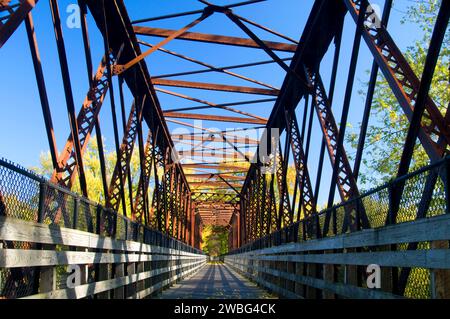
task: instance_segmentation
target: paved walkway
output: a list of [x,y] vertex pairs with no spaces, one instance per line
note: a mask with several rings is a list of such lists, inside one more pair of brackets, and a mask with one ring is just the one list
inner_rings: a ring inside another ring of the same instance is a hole
[[276,298],[267,292],[223,264],[208,264],[194,275],[184,280],[158,295],[156,298],[161,299],[265,299]]

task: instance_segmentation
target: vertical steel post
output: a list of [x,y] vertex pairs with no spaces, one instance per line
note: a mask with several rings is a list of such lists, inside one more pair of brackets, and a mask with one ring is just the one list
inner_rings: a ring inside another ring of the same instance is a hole
[[37,222],[39,223],[43,223],[45,218],[45,204],[46,198],[47,186],[46,182],[41,181],[39,187],[40,185],[39,196],[39,202],[38,211]]
[[86,182],[84,169],[80,142],[78,134],[78,127],[73,95],[68,64],[65,45],[62,32],[62,28],[57,0],[50,0],[50,5],[54,29],[61,69],[68,113],[69,115],[69,121],[71,129],[71,133],[74,144],[76,159],[79,172],[79,179],[82,192],[85,197],[88,197],[87,184]]
[[[145,175],[145,156],[143,136],[142,127],[142,122],[140,118],[139,119],[139,114],[142,114],[142,109],[144,108],[144,104],[146,100],[145,97],[138,100],[136,106],[136,111],[138,115],[137,127],[138,135],[139,156],[140,158],[140,174],[143,179],[147,178]],[[144,180],[142,184],[141,182],[143,200],[144,206],[143,204],[144,214],[144,224],[148,226],[148,219],[147,221],[148,212],[147,208],[148,208],[147,202],[148,198],[146,190]],[[130,183],[131,185],[131,176],[129,176]],[[131,170],[132,169],[128,169],[129,175]],[[142,216],[140,216],[141,221],[142,223]]]
[[[80,14],[83,40],[84,48],[87,70],[89,87],[93,89],[93,66],[91,54],[87,22],[87,9],[86,5],[85,0],[79,0]],[[106,163],[105,159],[103,142],[101,130],[100,123],[98,116],[96,117],[95,122],[96,137],[99,154],[100,166],[105,203],[108,195],[108,186],[106,176]]]
[[345,135],[350,104],[353,91],[353,86],[355,77],[358,58],[363,28],[364,28],[365,16],[367,8],[367,1],[363,1],[361,5],[360,11],[357,23],[351,59],[350,66],[345,94],[340,126],[335,160],[332,177],[328,201],[328,208],[333,206],[339,167],[341,160],[341,156]]
[[414,152],[414,148],[420,131],[422,118],[425,111],[429,91],[432,83],[433,77],[449,21],[450,15],[450,1],[442,1],[432,36],[422,76],[421,82],[408,132],[402,154],[397,175],[399,177],[406,175],[408,172],[411,160]]
[[[127,128],[125,110],[125,102],[124,98],[123,87],[124,81],[122,76],[119,76],[119,89],[120,103],[121,117],[124,137],[127,133]],[[128,194],[130,202],[133,203],[133,189],[131,173],[131,168],[130,163],[127,163],[127,170],[128,190]],[[133,205],[131,204],[130,207],[131,215],[133,219],[135,218],[135,214]],[[140,96],[135,98],[135,102],[138,106],[139,102],[140,104],[139,100]],[[136,114],[141,114],[138,107],[136,105]],[[141,124],[139,116],[138,117],[138,126]]]
[[[338,29],[335,36],[335,48],[334,57],[331,76],[329,92],[329,97],[330,109],[332,108],[335,88],[336,81],[340,55],[342,38],[343,26],[343,22]],[[325,158],[326,142],[323,137],[320,151],[319,158],[315,188],[314,195],[316,204],[318,200],[320,189],[321,181],[323,170],[324,156]]]
[[304,110],[302,125],[301,140],[303,145],[304,143],[305,134],[307,121],[308,115],[308,111],[309,99],[310,97],[308,93],[305,97]]
[[125,196],[125,192],[124,188],[121,163],[119,158],[120,154],[120,148],[119,135],[117,121],[116,108],[114,90],[112,76],[111,63],[109,54],[110,50],[109,41],[109,33],[107,21],[106,17],[106,13],[105,0],[102,0],[103,6],[103,22],[105,31],[104,40],[104,46],[105,56],[107,71],[106,71],[109,84],[109,89],[111,109],[112,119],[113,123],[114,137],[119,175],[121,196],[122,200],[123,214],[127,217],[127,210]]
[[446,175],[445,187],[446,205],[446,213],[449,214],[450,214],[450,157],[447,157],[445,165]]
[[78,220],[80,205],[80,199],[79,197],[75,197],[74,199],[74,203],[73,222],[73,226],[72,224],[73,229],[76,229],[78,225]]
[[[355,161],[354,168],[353,172],[356,180],[358,180],[361,162],[364,149],[367,132],[371,109],[373,101],[378,74],[379,69],[378,65],[374,59],[373,63],[369,82],[365,105],[358,142],[357,153],[355,157]],[[393,0],[386,0],[384,8],[383,15],[381,23],[387,28],[392,7]]]
[[34,67],[37,84],[40,97],[42,110],[44,119],[49,147],[53,166],[54,170],[59,168],[58,159],[57,160],[58,153],[54,131],[51,113],[47,93],[46,86],[44,78],[38,46],[31,12],[29,12],[25,20],[27,35],[31,53]]

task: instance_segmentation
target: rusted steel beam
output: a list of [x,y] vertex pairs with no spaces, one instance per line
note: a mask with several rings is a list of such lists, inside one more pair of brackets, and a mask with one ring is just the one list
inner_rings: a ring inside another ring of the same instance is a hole
[[185,174],[188,179],[190,178],[193,179],[199,179],[210,178],[212,174],[214,176],[211,178],[219,178],[219,176],[223,177],[224,179],[231,180],[238,180],[240,181],[245,180],[245,177],[241,176],[237,176],[229,175],[221,173],[220,174],[212,173],[210,174]]
[[189,164],[183,164],[183,167],[189,169],[199,169],[197,168],[204,169],[212,169],[216,170],[223,169],[231,169],[242,170],[242,167],[238,166],[233,166],[229,164],[224,163],[224,164],[215,165],[201,164],[191,164],[187,163]]
[[[218,108],[234,106],[248,105],[255,104],[273,102],[277,100],[273,98],[268,98],[270,99],[263,99],[247,101],[238,102],[222,104],[216,104],[214,107]],[[173,109],[164,110],[167,112],[176,112],[189,111],[205,109],[209,109],[213,108],[213,106],[207,105],[200,105],[202,106],[188,107]]]
[[[335,160],[333,166],[328,202],[328,208],[331,208],[334,204],[336,186],[335,185],[337,181],[339,166],[345,138],[348,116],[350,109],[351,98],[353,93],[353,88],[356,72],[357,65],[361,42],[363,28],[366,22],[365,17],[367,12],[368,6],[367,2],[363,2],[361,6],[361,13],[358,18],[354,38],[352,52],[350,62],[348,75],[344,97],[341,119],[340,120],[339,133],[336,140],[336,145]],[[356,185],[356,179],[352,171],[351,173]],[[331,112],[331,102],[330,105],[330,114]]]
[[154,189],[151,208],[152,206],[151,226],[155,229],[157,229],[162,232],[165,218],[163,201],[165,197],[163,193],[164,192],[165,174],[163,174],[161,179],[158,174],[158,169],[165,171],[167,167],[165,163],[164,153],[163,149],[164,145],[160,147],[159,140],[162,135],[158,126],[153,133],[152,146],[152,153],[154,184]]
[[293,43],[297,45],[299,44],[299,42],[285,35],[268,28],[263,25],[257,23],[251,20],[241,16],[234,14],[236,17],[245,22],[254,26],[267,32],[282,38]]
[[207,192],[204,191],[200,192],[194,192],[190,195],[192,195],[192,200],[196,205],[201,204],[206,204],[206,203],[210,204],[214,203],[223,204],[235,204],[239,202],[240,197],[238,195],[237,197],[235,193],[221,193]]
[[[340,150],[341,154],[340,159],[336,158],[338,141],[340,132],[339,132],[323,83],[319,74],[315,73],[311,78],[315,91],[313,97],[313,101],[321,126],[326,143],[331,163],[333,167],[337,167],[337,177],[336,182],[340,196],[342,201],[346,201],[352,198],[358,197],[360,193],[348,159],[347,154],[343,145]],[[363,206],[361,202],[358,201],[353,204],[357,206],[358,219],[350,220],[354,217],[352,214],[353,207],[349,206],[346,212],[346,221],[344,224],[344,228],[348,226],[357,227],[361,224],[364,228],[369,227],[369,222]],[[340,164],[336,165],[338,159]]]
[[[323,135],[326,141],[328,151],[332,165],[335,165],[336,156],[336,147],[339,133],[335,118],[332,112],[328,98],[322,81],[320,75],[316,74],[313,74],[311,80],[315,87],[315,93],[313,97],[313,103],[321,125]],[[342,148],[341,165],[339,165],[338,177],[338,187],[342,200],[345,201],[353,197],[357,197],[359,193],[352,171],[350,167],[349,161],[344,148]]]
[[263,41],[244,24],[230,9],[224,12],[226,16],[245,32],[251,39],[257,43],[259,47],[265,51],[275,62],[289,74],[298,81],[308,90],[310,90],[306,81],[302,75],[296,72],[296,70],[292,69],[273,52],[273,49],[268,46],[265,41]]
[[288,123],[288,136],[290,137],[293,156],[297,175],[297,179],[300,189],[300,203],[303,208],[303,217],[306,218],[310,217],[316,213],[316,205],[312,186],[309,173],[307,159],[300,136],[300,132],[296,116],[294,112],[289,112],[291,113],[286,115],[286,120]]
[[201,203],[201,202],[197,204],[197,208],[200,210],[211,209],[230,210],[236,209],[234,204],[218,203]]
[[[114,53],[122,52],[119,62],[124,63],[132,60],[141,55],[141,51],[134,33],[133,34],[131,23],[124,2],[120,0],[112,1],[105,1],[89,0],[85,0],[91,14],[102,35],[104,36],[108,35],[110,47]],[[144,60],[133,68],[133,72],[124,72],[123,77],[129,88],[133,96],[142,96],[147,95],[146,103],[143,108],[143,117],[151,129],[159,129],[159,136],[157,146],[163,153],[167,147],[173,151],[174,145],[170,137],[168,126],[164,118],[158,98],[154,89],[151,83],[151,78]],[[103,5],[105,5],[108,21],[105,25],[103,14]],[[176,164],[178,170],[183,176],[180,164]],[[183,183],[189,188],[185,179],[183,177]]]
[[[172,138],[175,142],[180,141],[201,141],[213,143],[219,143],[223,142],[223,138],[219,136],[215,135],[196,135],[182,134],[180,135],[173,135]],[[248,138],[244,138],[233,136],[228,136],[228,138],[234,142],[234,143],[239,144],[258,145],[259,143],[257,140]]]
[[14,4],[10,4],[9,0],[0,3],[0,12],[7,11],[9,15],[3,15],[0,21],[0,48],[7,42],[10,37],[17,29],[20,25],[26,18],[29,12],[34,8],[38,1],[39,0],[30,0],[14,1]]
[[57,47],[64,90],[69,121],[71,132],[71,137],[74,145],[75,161],[75,165],[77,166],[81,191],[84,196],[88,198],[87,186],[83,163],[83,156],[81,142],[79,135],[79,128],[75,112],[75,107],[71,81],[65,45],[63,37],[61,20],[60,17],[59,8],[57,0],[50,0],[50,7],[52,15],[52,19]]
[[[379,72],[379,67],[375,60],[372,62],[372,67],[369,80],[363,116],[361,123],[361,125],[358,142],[357,152],[355,156],[354,167],[353,171],[356,179],[358,180],[362,158],[364,150],[372,106],[374,96]],[[393,0],[386,0],[385,3],[381,23],[387,28],[393,4]],[[330,96],[331,98],[331,91]]]
[[208,105],[214,108],[218,108],[226,110],[235,113],[243,115],[262,120],[265,120],[262,117],[255,115],[249,113],[225,106],[217,104],[207,101],[195,98],[182,94],[167,90],[160,88],[156,88],[155,90],[162,93],[170,95],[196,102]]
[[249,87],[228,85],[216,84],[199,82],[183,81],[174,80],[156,79],[152,79],[152,84],[162,86],[176,87],[189,88],[206,90],[219,91],[229,92],[236,93],[253,94],[262,95],[277,96],[280,91],[273,89],[266,89]]
[[257,119],[249,118],[238,117],[222,116],[211,115],[197,114],[184,113],[172,112],[164,113],[165,117],[170,118],[193,119],[212,121],[225,122],[235,123],[250,124],[258,124],[262,125],[266,124],[266,121]]
[[[171,236],[173,236],[172,232],[173,230],[172,226],[173,226],[174,203],[174,199],[176,183],[175,178],[176,178],[175,167],[173,167],[167,171],[165,175],[166,175],[166,181],[168,181],[166,185],[165,194],[167,198],[166,203],[166,212],[165,210],[166,218],[166,223],[165,228],[167,233]],[[169,152],[167,152],[166,161],[171,161]]]
[[[112,38],[109,30],[112,23],[108,17],[106,2],[102,0],[101,5],[101,21],[104,29],[103,40],[103,46],[105,58],[107,80],[109,84],[109,91],[110,107],[113,127],[115,152],[116,158],[116,166],[118,174],[119,188],[118,192],[122,202],[122,213],[127,217],[127,206],[125,194],[125,185],[126,175],[122,174],[128,170],[122,166],[123,162],[122,162],[118,128],[116,106],[113,79],[113,68],[114,64],[110,57]],[[113,194],[109,188],[106,203],[107,208],[110,204],[110,194]],[[119,204],[115,210],[118,212]],[[116,61],[120,61],[119,57]],[[132,201],[131,196],[130,197],[130,201]],[[110,182],[113,182],[112,178]]]
[[53,170],[59,167],[57,159],[58,153],[54,131],[52,118],[50,108],[42,66],[35,32],[34,28],[34,24],[31,12],[29,12],[26,17],[25,20],[26,27],[28,40],[32,57],[35,73],[41,104],[49,146],[53,166]]
[[[229,147],[225,147],[219,148],[221,147],[216,148],[207,146],[203,146],[203,148],[200,148],[199,151],[227,151],[234,150],[234,148]],[[255,145],[256,146],[251,146],[245,145],[247,146],[243,146],[247,149],[258,147]]]
[[181,158],[182,159],[192,157],[205,157],[220,158],[224,160],[241,158],[243,156],[238,153],[234,153],[206,152],[201,152],[183,151],[179,151],[178,153]]
[[[103,59],[98,68],[94,78],[93,83],[87,94],[86,98],[78,115],[77,119],[79,130],[79,139],[82,146],[82,154],[86,151],[95,123],[94,119],[98,116],[109,86],[107,80],[105,59]],[[70,189],[74,182],[78,172],[75,155],[73,149],[73,141],[70,135],[59,157],[58,161],[60,168],[54,171],[52,176],[51,181]]]
[[[330,109],[333,105],[334,94],[336,86],[337,73],[340,59],[341,46],[342,42],[343,26],[342,24],[338,29],[334,38],[334,43],[335,47],[334,54],[329,90],[329,95]],[[315,187],[315,191],[314,195],[316,204],[318,201],[323,171],[323,165],[325,157],[325,153],[326,143],[324,138],[322,138],[322,142],[320,150]],[[355,180],[358,176],[358,173],[355,169],[354,172]],[[313,103],[312,106],[314,108]]]
[[[133,21],[132,24],[134,24],[153,21],[162,20],[166,19],[179,17],[191,15],[199,14],[203,12],[203,10],[196,10],[194,11],[184,12],[180,13],[172,14],[156,17],[137,20]],[[228,5],[224,6],[227,8],[231,8],[236,7],[243,6],[260,2],[267,1],[265,0],[248,0],[250,1],[246,1]]]
[[205,215],[201,212],[199,212],[205,225],[212,224],[212,225],[223,226],[228,226],[231,218],[233,214],[233,211],[230,211],[230,212],[223,213],[225,212],[220,212],[219,211],[217,215]]
[[[256,84],[275,90],[277,89],[273,86],[262,82],[242,75],[232,72],[228,70],[220,70],[216,69],[216,67],[212,65],[193,58],[177,53],[173,51],[162,48],[157,49],[160,51],[168,54],[199,65],[203,66],[213,71],[224,73],[237,78]],[[153,45],[145,42],[143,41],[139,41],[139,43],[144,45],[146,46],[153,47]]]
[[[138,185],[138,189],[136,191],[136,196],[140,195],[139,201],[135,198],[135,203],[139,203],[139,216],[135,209],[137,206],[133,206],[132,211],[136,219],[145,225],[148,225],[149,219],[148,192],[148,186],[150,179],[152,161],[151,152],[151,129],[148,135],[146,144],[144,146],[142,126],[142,121],[139,121],[137,126],[138,136],[139,155],[140,177]],[[142,105],[138,104],[137,113],[142,113],[139,109],[143,107],[143,102]],[[129,204],[133,205],[133,203]]]
[[202,217],[209,218],[215,218],[217,217],[224,218],[228,215],[232,215],[235,209],[235,208],[226,209],[211,207],[207,207],[205,208],[197,208],[199,213],[202,214]]
[[287,172],[289,153],[289,139],[286,139],[285,151],[284,155],[282,151],[281,143],[279,143],[276,154],[277,160],[276,174],[277,178],[277,182],[279,197],[279,204],[277,226],[278,230],[285,226],[290,225],[293,220],[293,213],[290,202],[290,197],[287,186]]
[[[81,25],[83,40],[86,63],[88,79],[89,87],[93,87],[94,81],[92,56],[91,55],[89,36],[88,32],[87,15],[87,8],[85,0],[77,0],[80,8],[81,21]],[[95,126],[97,145],[98,149],[103,190],[104,198],[106,200],[108,192],[108,186],[106,172],[106,162],[104,153],[103,136],[101,131],[99,115],[95,119]]]
[[[425,106],[432,83],[433,78],[450,17],[450,1],[443,1],[440,8],[434,28],[427,54],[420,85],[416,98],[416,102],[414,106],[414,111],[408,131],[397,174],[398,178],[407,175],[412,158],[421,123],[425,110]],[[416,219],[425,218],[429,209],[431,200],[433,199],[433,191],[438,180],[438,172],[432,172],[427,178],[418,209],[417,208]],[[389,221],[386,223],[396,223],[403,195],[406,182],[403,180],[395,186],[390,203]],[[399,280],[399,294],[404,294],[411,271],[411,268],[405,267],[401,269]],[[440,284],[447,282],[446,286],[448,287],[448,273],[441,273],[441,280]],[[409,243],[407,249],[410,250],[418,250],[418,243]],[[446,174],[441,176],[443,182],[448,185],[448,170]],[[442,135],[438,141],[441,145],[445,143]],[[446,116],[450,115],[447,112]]]
[[[226,45],[245,47],[250,48],[256,48],[260,49],[260,47],[254,40],[250,39],[226,36],[217,35],[200,33],[194,32],[186,32],[178,36],[178,39],[191,41],[211,43]],[[137,35],[153,36],[158,37],[169,37],[175,30],[159,28],[144,27],[134,26],[133,29]],[[265,45],[272,50],[278,51],[291,52],[295,52],[298,45],[268,41],[264,41]]]
[[[217,67],[214,69],[206,69],[191,71],[181,72],[177,73],[165,74],[154,76],[153,77],[154,79],[163,78],[175,77],[179,76],[192,75],[198,74],[207,73],[218,71],[222,71],[241,68],[263,65],[276,63],[276,62],[272,60],[268,60],[266,61],[262,61],[258,62],[248,63],[236,65],[221,67]],[[280,59],[285,62],[290,60],[291,62],[292,58],[282,58],[284,59]]]
[[[145,197],[148,192],[152,170],[153,160],[152,137],[151,130],[148,135],[146,144],[145,145],[143,174],[140,175],[139,182],[136,195],[134,201],[134,207],[133,211],[138,218],[146,213],[146,207]],[[150,221],[150,215],[149,218]]]
[[[216,175],[224,182],[238,195],[240,195],[240,191],[236,189],[237,188],[233,185],[226,179],[222,176],[220,175]],[[242,180],[245,181],[245,180],[246,179]],[[242,188],[242,185],[241,186]]]
[[[314,69],[318,66],[328,50],[329,46],[344,18],[347,11],[344,4],[339,1],[315,1],[300,41],[301,44],[295,53],[291,67],[295,70],[297,74],[303,74],[305,66]],[[279,95],[268,121],[267,128],[279,128],[281,134],[285,128],[283,110],[287,104],[291,108],[295,109],[299,102],[309,91],[304,85],[299,83],[296,79],[290,76],[286,76]],[[249,226],[246,222],[250,217],[246,214],[243,224],[246,228],[244,232],[246,243],[250,240]],[[248,174],[248,177],[244,189],[249,188],[252,174]],[[252,165],[250,169],[249,173],[256,171],[256,165]]]
[[[192,190],[196,191],[200,191],[198,190],[212,192],[219,190],[224,191],[229,191],[230,189],[230,187],[229,186],[217,187],[212,187],[206,186],[208,187],[197,187]],[[221,193],[217,193],[215,194],[219,194]]]
[[140,101],[135,101],[132,106],[131,109],[126,128],[126,132],[123,138],[117,162],[111,179],[108,196],[107,207],[118,211],[119,209],[121,197],[121,184],[124,185],[126,177],[128,174],[129,166],[136,141],[138,124],[142,119],[142,111],[139,115],[137,111],[136,103],[140,103]]
[[[270,233],[271,233],[275,232],[278,228],[277,229],[278,224],[277,221],[278,221],[277,200],[275,193],[275,181],[276,177],[274,172],[272,172],[271,177],[271,178],[268,197],[269,195],[270,223]],[[241,222],[239,219],[239,223]],[[275,158],[274,161],[276,160]]]
[[[224,147],[216,146],[218,147],[213,146],[203,145],[208,142],[207,141],[203,141],[200,143],[196,143],[193,141],[187,141],[173,139],[178,144],[186,145],[190,146],[196,150],[197,151],[225,151],[234,150],[234,148],[230,147]],[[242,146],[248,149],[257,147],[257,145],[255,145],[251,146],[247,144]]]
[[213,12],[209,10],[204,10],[199,18],[198,18],[184,27],[178,30],[174,30],[167,35],[164,40],[159,43],[147,51],[134,58],[126,64],[122,65],[117,65],[114,67],[114,71],[116,74],[120,74],[124,72],[132,67],[153,53],[166,44],[182,35],[188,30],[194,27],[207,18],[212,15]]
[[[363,37],[385,77],[404,112],[409,120],[412,119],[414,107],[413,106],[417,98],[420,87],[420,81],[385,27],[381,24],[380,28],[370,28],[366,25],[363,31]],[[450,142],[450,129],[449,120],[446,120],[432,99],[427,95],[425,106],[425,111],[419,134],[419,138],[425,150],[432,161],[440,160],[447,150]],[[359,1],[343,0],[352,17],[356,21],[358,20],[360,7]],[[438,139],[443,139],[444,143],[438,143]]]
[[205,217],[206,216],[210,215],[210,216],[214,215],[214,212],[211,211],[213,210],[216,212],[223,212],[227,213],[232,212],[236,209],[232,206],[224,206],[210,205],[212,206],[206,205],[202,205],[204,206],[198,206],[197,208],[199,212],[204,212]]
[[[120,75],[119,78],[119,99],[121,118],[122,120],[123,136],[126,136],[127,132],[127,124],[125,106],[125,99],[123,90],[123,86],[124,82],[122,77]],[[128,181],[128,194],[129,202],[132,203],[134,202],[133,197],[133,190],[132,179],[131,174],[130,163],[126,163],[128,167],[126,169],[127,175],[123,177],[122,181]],[[130,207],[131,213],[131,219],[133,220],[135,219],[134,208],[131,203]],[[122,184],[125,185],[125,182]],[[137,109],[137,104],[136,107]]]
[[414,106],[414,111],[408,131],[399,166],[397,177],[401,177],[407,174],[409,169],[420,127],[425,110],[429,92],[431,87],[433,78],[445,36],[449,21],[450,11],[450,1],[443,1],[438,15],[430,43],[421,79],[419,90],[417,91],[416,102]]
[[[223,141],[229,145],[238,153],[248,162],[250,162],[250,159],[243,153],[240,150],[234,143],[234,138],[238,138],[235,136],[227,136],[227,132],[220,132],[208,129],[206,129],[202,127],[190,124],[182,121],[168,119],[165,121],[181,125],[194,128],[206,132],[213,134],[218,134],[222,137]],[[208,164],[212,164],[214,163],[210,163]]]
[[[212,182],[190,182],[190,185],[195,186],[203,186],[208,187],[219,186],[217,187],[224,186],[229,186],[228,184],[222,181],[216,181]],[[232,184],[233,187],[238,188],[242,187],[242,184]]]

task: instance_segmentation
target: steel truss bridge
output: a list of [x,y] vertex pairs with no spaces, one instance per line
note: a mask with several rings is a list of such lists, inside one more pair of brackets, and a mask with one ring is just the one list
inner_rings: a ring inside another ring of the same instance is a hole
[[[255,0],[221,6],[202,0],[204,9],[132,21],[124,0],[80,0],[81,28],[85,58],[75,62],[68,60],[58,0],[49,0],[70,128],[66,144],[57,146],[48,94],[35,30],[41,26],[33,24],[33,12],[46,8],[37,0],[0,0],[0,49],[21,25],[25,26],[32,60],[53,168],[53,175],[48,180],[6,160],[0,162],[0,298],[146,298],[204,268],[207,258],[200,249],[204,225],[225,226],[229,231],[229,254],[224,257],[227,271],[238,273],[283,298],[450,298],[450,208],[449,181],[450,107],[436,104],[428,94],[449,20],[450,1],[442,0],[422,73],[416,75],[387,29],[393,0],[386,0],[382,17],[375,17],[367,0],[315,0],[299,42],[235,13],[241,6],[257,6],[264,0]],[[365,193],[357,188],[378,74],[383,75],[410,123],[397,173],[390,183]],[[195,41],[213,45],[251,48],[268,56],[267,60],[229,66],[216,66],[164,48],[172,40],[192,46]],[[332,109],[345,16],[351,16],[355,31],[341,115]],[[359,52],[363,45],[372,53],[373,62],[365,105],[355,110],[350,109]],[[99,204],[90,200],[84,162],[89,142],[96,134],[104,201]],[[151,76],[145,59],[158,51],[201,66],[198,70]],[[175,88],[184,88],[265,96],[260,99],[224,104],[218,104],[182,94]],[[192,28],[216,15],[222,15],[242,30],[246,38],[193,32]],[[240,70],[259,65],[276,65],[286,76],[280,88],[240,74]],[[101,131],[100,111],[112,117],[116,162],[112,174],[108,174]],[[363,115],[356,158],[351,162],[343,144],[350,111]],[[236,126],[235,132],[202,129],[199,133],[170,135],[168,123],[195,129],[187,120],[222,122]],[[226,85],[210,82],[175,80],[180,76],[207,74],[220,73],[248,82],[247,86]],[[86,69],[86,95],[84,101],[75,101],[69,69],[72,63]],[[322,212],[317,209],[323,169],[329,160],[332,170],[327,207]],[[416,172],[409,172],[415,144],[419,141],[428,156],[430,165]],[[162,110],[157,93],[195,102],[197,106]],[[171,20],[179,17],[192,17],[192,22],[180,29],[163,29],[146,26],[154,21]],[[102,36],[103,57],[98,61],[93,60],[89,31],[95,28]],[[380,267],[381,289],[370,289],[366,283],[366,266],[374,264]],[[270,103],[274,106],[268,118],[235,108],[260,103]],[[323,82],[321,63],[329,50],[335,51],[329,86]],[[262,138],[256,139],[242,135],[238,125],[263,131]],[[288,165],[295,165],[294,193],[288,193]],[[82,278],[74,286],[68,283],[67,265]],[[317,176],[309,170],[312,152],[319,153]],[[258,29],[280,38],[278,42],[264,40],[254,32]],[[132,154],[138,154],[138,176],[132,176]],[[127,92],[134,98],[127,119],[125,99]],[[227,111],[231,116],[204,114],[202,110]],[[322,145],[311,145],[312,134],[318,134]],[[274,140],[269,132],[277,128],[283,138]],[[159,38],[158,44],[149,44],[148,37]],[[312,130],[314,119],[320,124],[321,130]],[[7,85],[7,74],[1,74],[3,85]],[[79,184],[80,195],[70,191]],[[337,194],[343,203],[334,205]]]

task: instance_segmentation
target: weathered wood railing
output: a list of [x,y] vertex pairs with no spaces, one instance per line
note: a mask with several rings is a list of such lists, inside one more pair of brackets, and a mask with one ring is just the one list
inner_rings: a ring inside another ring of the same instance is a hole
[[[39,267],[34,276],[40,276],[37,286],[37,293],[26,297],[31,298],[84,298],[95,295],[101,298],[143,298],[155,293],[184,277],[195,272],[205,264],[206,256],[196,253],[187,252],[180,250],[135,242],[118,240],[72,229],[68,229],[23,221],[11,218],[0,217],[0,240],[15,242],[24,242],[41,245],[42,249],[0,249],[0,268],[7,269],[17,269],[22,272],[24,268]],[[66,268],[70,265],[79,266],[70,268],[75,272],[70,275]]]
[[[246,245],[224,257],[225,263],[261,285],[286,298],[450,298],[450,211],[449,188],[450,158],[446,159],[367,193],[352,201],[363,202],[371,224],[371,229],[342,230],[347,207],[352,202],[343,203],[307,220],[303,220],[280,231]],[[393,218],[390,203],[398,183],[406,185],[399,213]],[[380,288],[372,289],[367,284],[367,278],[371,284],[375,276],[370,276],[375,268],[379,269]],[[431,200],[425,203],[423,194],[432,193]],[[326,219],[330,220],[331,227],[327,226]],[[434,177],[434,183],[428,183]]]
[[206,257],[202,252],[166,235],[137,223],[123,216],[49,183],[44,179],[4,161],[0,161],[0,298],[143,298],[151,296],[184,277],[194,273],[206,263]]

